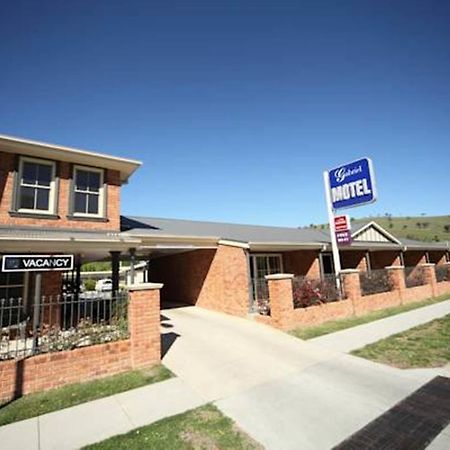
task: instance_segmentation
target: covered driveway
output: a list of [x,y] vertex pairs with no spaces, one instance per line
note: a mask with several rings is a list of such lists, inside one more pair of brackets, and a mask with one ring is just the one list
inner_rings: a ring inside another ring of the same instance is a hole
[[398,370],[321,348],[255,322],[193,307],[162,310],[163,342],[163,362],[205,401],[212,401],[227,415],[233,418],[247,432],[269,449],[329,449],[383,413],[429,380],[408,374]]

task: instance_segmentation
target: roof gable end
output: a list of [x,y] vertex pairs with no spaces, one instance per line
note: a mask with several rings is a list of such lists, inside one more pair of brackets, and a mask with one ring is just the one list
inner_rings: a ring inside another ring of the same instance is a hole
[[352,236],[353,240],[359,242],[386,242],[401,245],[400,241],[377,223],[373,221],[371,221],[353,233]]

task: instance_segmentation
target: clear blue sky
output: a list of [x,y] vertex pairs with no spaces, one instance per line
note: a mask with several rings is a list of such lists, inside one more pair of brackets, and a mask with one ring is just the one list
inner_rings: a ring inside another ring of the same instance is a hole
[[347,210],[353,217],[382,214],[449,214],[450,158],[450,2],[429,0],[317,1],[160,1],[2,1],[0,5],[0,133],[75,146],[143,160],[144,165],[123,190],[122,212],[129,214],[295,226],[326,221],[321,171],[362,156],[372,156],[377,174],[380,200],[371,206]]

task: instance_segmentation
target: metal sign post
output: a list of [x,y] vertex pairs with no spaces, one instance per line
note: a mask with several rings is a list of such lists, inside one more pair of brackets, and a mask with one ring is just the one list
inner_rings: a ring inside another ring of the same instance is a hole
[[336,284],[339,293],[341,290],[341,282],[340,278],[341,266],[339,251],[336,236],[335,229],[334,212],[332,206],[330,184],[329,173],[326,171],[324,171],[323,175],[328,216],[330,232],[332,251],[334,267],[335,270]]

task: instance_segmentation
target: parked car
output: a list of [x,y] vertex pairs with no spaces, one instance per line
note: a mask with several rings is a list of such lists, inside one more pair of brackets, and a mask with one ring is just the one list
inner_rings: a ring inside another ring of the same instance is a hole
[[101,279],[97,281],[95,286],[95,290],[100,292],[111,291],[112,291],[112,280],[108,278],[104,279]]

